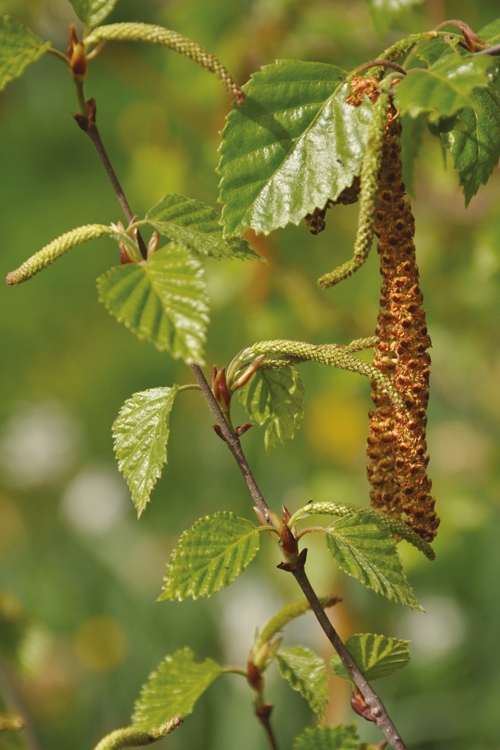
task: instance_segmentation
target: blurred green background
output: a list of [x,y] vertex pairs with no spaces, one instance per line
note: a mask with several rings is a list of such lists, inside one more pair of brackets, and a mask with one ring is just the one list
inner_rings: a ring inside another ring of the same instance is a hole
[[[0,290],[1,351],[0,396],[0,647],[6,660],[0,672],[4,709],[17,706],[30,717],[33,733],[0,735],[0,749],[90,750],[106,732],[127,724],[141,684],[164,656],[187,644],[202,661],[207,655],[234,666],[244,666],[254,631],[281,605],[300,596],[294,582],[277,569],[278,552],[266,537],[258,560],[229,588],[207,602],[157,603],[166,561],[181,532],[201,516],[225,508],[252,519],[251,504],[235,464],[211,429],[213,419],[197,392],[179,395],[172,414],[169,463],[139,523],[114,459],[110,427],[126,397],[146,388],[192,381],[187,367],[136,338],[109,316],[97,299],[95,278],[119,260],[116,245],[105,239],[77,248],[27,285]],[[412,665],[377,687],[408,746],[420,750],[492,750],[500,748],[499,451],[500,397],[500,176],[497,171],[466,210],[453,166],[445,168],[437,139],[425,139],[415,174],[416,246],[434,348],[428,433],[430,468],[441,522],[434,564],[402,546],[407,573],[426,614],[391,604],[335,570],[320,540],[310,540],[309,573],[319,593],[336,592],[345,598],[331,615],[342,636],[367,631],[411,639]],[[216,206],[219,133],[230,108],[229,96],[215,79],[189,61],[163,49],[110,43],[91,65],[86,95],[96,97],[100,130],[134,212],[141,214],[167,192],[178,192]],[[315,284],[316,277],[351,257],[357,207],[330,210],[325,233],[313,238],[304,225],[249,239],[270,263],[208,263],[213,308],[206,362],[226,365],[241,348],[260,339],[287,338],[344,343],[374,333],[379,283],[376,253],[352,280],[324,293]],[[3,276],[52,239],[77,225],[121,220],[120,208],[91,146],[69,114],[77,108],[71,81],[58,59],[46,55],[0,96],[0,259]],[[410,10],[382,40],[375,35],[364,0],[120,0],[109,21],[157,22],[191,37],[217,55],[242,84],[259,67],[285,57],[331,62],[348,70],[374,57],[404,34],[429,29],[447,18],[461,18],[477,31],[500,15],[496,0],[431,0]],[[368,503],[365,444],[370,397],[368,381],[352,374],[306,365],[301,368],[308,395],[303,428],[295,439],[266,457],[257,427],[243,437],[248,458],[269,504],[278,509],[283,501],[292,511],[310,499]],[[241,677],[227,676],[210,688],[181,729],[157,745],[174,749],[265,748],[265,737],[253,716],[250,693]],[[73,12],[66,0],[0,0],[0,14],[11,14],[63,51]],[[283,749],[313,719],[304,701],[270,671],[268,690],[280,745]],[[329,645],[309,614],[286,633],[286,644],[305,643],[329,658]],[[353,722],[347,684],[332,676],[329,723]],[[359,720],[362,740],[380,742],[383,737],[371,724]],[[21,655],[12,646],[21,631],[25,634]]]

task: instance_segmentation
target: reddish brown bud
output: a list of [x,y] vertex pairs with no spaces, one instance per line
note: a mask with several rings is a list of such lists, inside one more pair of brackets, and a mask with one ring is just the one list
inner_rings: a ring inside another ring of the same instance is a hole
[[70,63],[71,70],[75,81],[82,81],[85,79],[87,72],[87,63],[84,44],[78,41],[74,48]]

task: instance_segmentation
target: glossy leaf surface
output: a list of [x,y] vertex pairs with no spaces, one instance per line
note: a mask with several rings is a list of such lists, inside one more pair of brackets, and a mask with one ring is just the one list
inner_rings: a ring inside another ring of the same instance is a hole
[[441,118],[451,116],[468,106],[475,107],[471,94],[474,87],[488,85],[490,81],[488,73],[496,65],[492,57],[480,55],[465,59],[457,52],[452,52],[440,58],[426,70],[413,70],[397,85],[395,101],[403,114],[407,113],[412,117],[416,117],[423,112],[427,114],[429,121],[435,122]]
[[98,279],[99,295],[110,313],[129,328],[141,339],[146,339],[154,344],[160,351],[168,350],[174,358],[182,358],[189,362],[203,363],[203,345],[206,339],[205,333],[208,322],[208,299],[203,269],[200,263],[183,245],[171,243],[156,252],[147,261],[136,264],[132,263],[112,268]]
[[37,61],[47,50],[51,46],[49,42],[45,43],[32,31],[20,23],[8,16],[0,17],[0,90],[4,89],[8,82],[22,75],[28,65]]
[[345,100],[348,95],[345,72],[334,66],[321,63],[281,60],[258,71],[244,87],[246,102],[230,113],[223,135],[219,172],[222,178],[220,199],[224,206],[222,217],[226,235],[239,235],[250,227],[266,234],[291,222],[296,224],[316,207],[324,207],[328,199],[336,199],[343,189],[351,185],[355,176],[359,174],[367,137],[367,128],[372,115],[372,106],[368,100],[357,107],[348,105]]
[[113,426],[114,447],[119,469],[124,474],[131,492],[133,501],[139,517],[143,511],[157,480],[161,475],[162,467],[167,461],[167,452],[166,447],[169,434],[168,419],[179,387],[171,387],[157,388],[135,394],[125,402]]
[[341,725],[334,727],[330,726],[310,728],[297,737],[295,741],[295,750],[358,750],[359,746],[359,738],[356,731],[356,723],[348,726]]
[[[351,636],[346,640],[345,645],[365,678],[369,681],[389,676],[409,664],[411,658],[409,651],[409,641],[401,640],[385,636],[364,633]],[[339,656],[334,655],[330,661],[335,675],[349,681],[353,680],[345,668]]]
[[304,410],[305,389],[298,373],[291,367],[287,367],[280,370],[260,369],[254,374],[247,384],[237,391],[239,397],[251,420],[264,427],[264,439],[265,451],[269,454],[270,450],[287,439],[292,438],[299,427],[303,416]]
[[353,576],[367,587],[391,600],[407,605],[412,608],[420,608],[416,599],[403,572],[401,560],[389,531],[379,520],[368,514],[356,514],[339,518],[327,528],[327,547],[342,570],[349,575]]
[[475,88],[471,93],[471,98],[474,106],[464,108],[460,114],[460,129],[453,130],[442,137],[444,142],[450,148],[454,163],[459,173],[460,183],[463,187],[466,207],[478,191],[481,184],[486,184],[500,158],[500,96],[497,90],[492,86]]
[[250,247],[245,240],[237,238],[222,239],[222,228],[219,222],[220,218],[212,208],[206,206],[200,202],[175,194],[167,194],[154,206],[147,213],[146,220],[161,234],[172,240],[180,241],[193,252],[200,255],[207,255],[218,258],[248,258],[252,259],[261,258]]
[[322,721],[328,700],[328,679],[324,662],[321,658],[308,649],[296,645],[296,647],[280,649],[275,656],[280,673],[289,683],[293,689],[298,691],[307,701],[312,709]]
[[197,701],[214,680],[222,674],[222,668],[210,658],[201,663],[194,662],[194,653],[188,648],[184,648],[167,657],[161,662],[156,671],[150,675],[147,683],[143,687],[139,698],[136,702],[132,721],[135,726],[151,730],[178,715],[185,716],[191,713]]
[[255,556],[259,548],[259,534],[251,522],[224,511],[201,519],[183,533],[167,567],[162,594],[159,599],[181,600],[191,597],[195,599],[201,596],[210,596],[222,588],[227,586],[245,569]]

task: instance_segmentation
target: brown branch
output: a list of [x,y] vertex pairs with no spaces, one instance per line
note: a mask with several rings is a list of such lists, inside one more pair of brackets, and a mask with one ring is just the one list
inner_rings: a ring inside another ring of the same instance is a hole
[[[288,566],[284,569],[290,570],[296,579],[311,607],[320,625],[336,651],[364,699],[376,724],[385,735],[395,750],[407,750],[406,746],[395,727],[380,699],[365,679],[325,613],[321,604],[308,579],[303,567]],[[211,410],[215,417],[226,442],[237,463],[244,478],[253,500],[264,515],[268,519],[270,510],[257,485],[246,460],[239,440],[231,431],[199,366],[192,363],[191,369],[204,395]]]
[[270,718],[272,707],[270,704],[263,704],[259,707],[255,706],[255,713],[263,727],[269,742],[271,750],[279,750],[275,736],[271,725]]

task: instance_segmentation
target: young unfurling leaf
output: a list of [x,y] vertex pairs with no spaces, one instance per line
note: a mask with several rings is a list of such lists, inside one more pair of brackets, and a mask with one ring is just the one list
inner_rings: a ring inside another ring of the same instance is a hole
[[[386,636],[365,633],[351,636],[346,640],[345,645],[364,677],[369,681],[389,676],[410,663],[409,642]],[[332,668],[336,675],[346,680],[352,681],[352,678],[345,668],[339,656],[334,655],[331,660]]]

